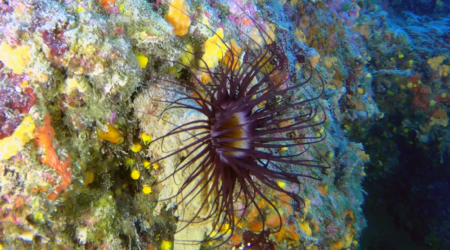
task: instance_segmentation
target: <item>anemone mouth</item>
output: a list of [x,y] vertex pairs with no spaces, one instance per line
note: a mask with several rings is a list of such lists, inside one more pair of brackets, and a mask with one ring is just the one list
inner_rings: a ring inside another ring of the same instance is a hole
[[252,138],[254,135],[252,129],[251,123],[248,112],[241,111],[229,114],[223,114],[218,116],[215,120],[211,127],[211,137],[212,143],[215,147],[217,152],[223,153],[237,157],[241,157],[245,156],[244,150],[251,149],[251,142],[249,138]]

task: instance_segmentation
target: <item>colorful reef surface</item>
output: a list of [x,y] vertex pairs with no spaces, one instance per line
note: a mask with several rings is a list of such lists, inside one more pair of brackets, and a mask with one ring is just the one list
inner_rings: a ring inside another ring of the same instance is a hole
[[445,191],[450,187],[448,114],[450,106],[450,2],[438,0],[424,6],[373,0],[190,0],[1,0],[0,9],[0,249],[260,249],[264,250],[287,249],[450,249],[450,197]]

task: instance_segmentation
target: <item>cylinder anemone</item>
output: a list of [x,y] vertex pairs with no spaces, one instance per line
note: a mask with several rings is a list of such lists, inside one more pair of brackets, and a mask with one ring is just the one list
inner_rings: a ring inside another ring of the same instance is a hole
[[[213,231],[206,235],[205,241],[226,242],[250,207],[256,208],[263,223],[263,230],[268,230],[264,222],[266,213],[258,207],[257,202],[262,200],[279,215],[279,228],[268,228],[273,232],[279,231],[281,226],[281,215],[277,207],[278,200],[270,193],[280,193],[290,197],[293,205],[302,206],[303,200],[298,196],[299,188],[282,188],[281,182],[300,186],[302,178],[318,179],[310,174],[309,168],[325,168],[319,161],[304,159],[310,145],[324,139],[325,135],[316,131],[326,120],[325,112],[318,101],[323,92],[323,86],[319,87],[321,93],[314,96],[307,89],[308,84],[313,77],[312,65],[303,62],[306,73],[302,74],[297,70],[297,80],[293,80],[290,64],[284,50],[273,41],[264,29],[259,26],[258,31],[266,40],[265,45],[260,45],[246,35],[247,44],[242,43],[246,54],[233,52],[232,46],[226,46],[228,51],[223,51],[227,62],[222,62],[215,70],[207,67],[194,69],[186,65],[181,66],[191,73],[192,84],[186,85],[172,80],[173,87],[168,89],[182,96],[176,100],[155,100],[168,104],[163,113],[170,109],[182,109],[193,110],[204,115],[205,119],[191,121],[176,127],[168,133],[157,139],[163,141],[166,137],[187,133],[192,140],[186,145],[170,152],[156,162],[189,151],[171,175],[167,176],[163,181],[186,169],[191,169],[177,195],[185,192],[182,198],[175,201],[178,205],[185,201],[185,207],[196,197],[202,194],[203,200],[195,215],[185,225],[208,219],[213,221]],[[206,73],[212,80],[206,84],[197,76],[200,72]],[[207,216],[198,217],[205,209]],[[305,59],[300,54],[295,57]]]

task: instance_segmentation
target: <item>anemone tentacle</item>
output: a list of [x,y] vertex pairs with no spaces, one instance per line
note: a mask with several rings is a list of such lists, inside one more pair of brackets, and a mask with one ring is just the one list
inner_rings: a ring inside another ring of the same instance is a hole
[[[166,104],[159,117],[174,109],[190,110],[201,114],[206,118],[188,122],[176,126],[164,135],[153,141],[162,144],[166,138],[187,133],[191,135],[185,140],[186,144],[170,151],[165,155],[157,158],[152,162],[159,162],[183,153],[184,157],[173,172],[158,181],[161,183],[180,174],[185,175],[183,182],[174,194],[159,201],[175,200],[176,205],[181,207],[178,213],[185,213],[188,205],[201,198],[197,208],[189,218],[180,217],[181,224],[176,232],[184,230],[191,224],[211,219],[213,228],[204,241],[220,240],[217,245],[221,245],[229,239],[246,212],[252,207],[256,209],[263,222],[263,230],[266,230],[264,210],[258,207],[258,200],[264,200],[279,217],[279,227],[269,229],[274,233],[281,229],[282,221],[280,212],[276,204],[277,199],[265,189],[271,190],[289,196],[295,204],[302,204],[303,200],[299,195],[302,178],[320,179],[312,175],[303,173],[301,167],[308,168],[326,169],[319,161],[301,157],[309,150],[311,144],[325,140],[326,134],[312,135],[310,129],[323,125],[327,118],[325,111],[318,101],[323,96],[324,90],[322,85],[320,93],[312,96],[306,88],[307,84],[313,79],[314,70],[311,64],[305,64],[309,71],[301,82],[292,82],[289,76],[289,62],[285,53],[268,34],[266,28],[255,22],[253,23],[265,44],[259,44],[248,34],[244,34],[241,42],[245,48],[245,56],[233,53],[233,46],[226,43],[226,39],[219,37],[221,43],[225,45],[226,51],[221,51],[223,58],[228,57],[228,61],[219,63],[218,68],[210,68],[203,58],[190,51],[184,51],[200,61],[204,68],[193,68],[180,62],[159,59],[171,64],[177,64],[190,73],[193,84],[185,85],[173,79],[162,79],[173,86],[160,87],[179,96],[175,100],[151,99]],[[296,192],[281,188],[276,181],[287,181],[297,187]],[[291,101],[284,99],[288,94],[301,92],[302,97]],[[198,73],[208,74],[211,79],[211,83],[204,83]],[[284,72],[288,75],[282,79],[273,79],[278,72]],[[283,148],[294,149],[284,154],[278,153]],[[240,210],[235,204],[238,200],[244,204]],[[293,123],[283,126],[279,124],[290,121]],[[222,230],[227,224],[230,229]],[[194,243],[186,240],[186,244]]]

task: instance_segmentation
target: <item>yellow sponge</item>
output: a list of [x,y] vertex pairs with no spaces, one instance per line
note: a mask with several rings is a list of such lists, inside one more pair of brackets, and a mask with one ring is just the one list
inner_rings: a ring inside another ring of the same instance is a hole
[[164,17],[167,22],[174,28],[173,33],[178,36],[183,36],[188,33],[191,22],[190,18],[188,15],[186,6],[184,2],[184,0],[171,0],[170,5],[169,11]]
[[123,134],[120,131],[117,127],[111,125],[107,125],[106,127],[107,129],[106,130],[98,129],[97,132],[97,136],[102,140],[110,141],[111,142],[116,144],[120,144],[123,142],[124,138]]
[[0,46],[0,59],[6,67],[13,70],[15,74],[22,74],[24,69],[25,69],[26,64],[31,60],[31,57],[29,53],[29,48],[26,46],[18,46],[14,48],[9,45],[8,45],[4,40]]
[[29,141],[34,138],[33,133],[35,128],[35,124],[30,116],[26,116],[22,121],[20,125],[19,125],[11,136],[5,138],[0,140],[0,160],[6,160],[17,154],[23,147]]
[[213,68],[217,66],[219,62],[224,56],[227,51],[227,46],[222,41],[224,35],[223,34],[223,30],[224,29],[220,28],[215,32],[215,35],[207,39],[204,45],[204,48],[205,52],[199,65],[205,69],[207,65],[209,68]]
[[299,225],[301,229],[306,235],[310,236],[312,235],[312,231],[310,227],[308,222],[306,221],[302,221],[304,222],[300,222]]

